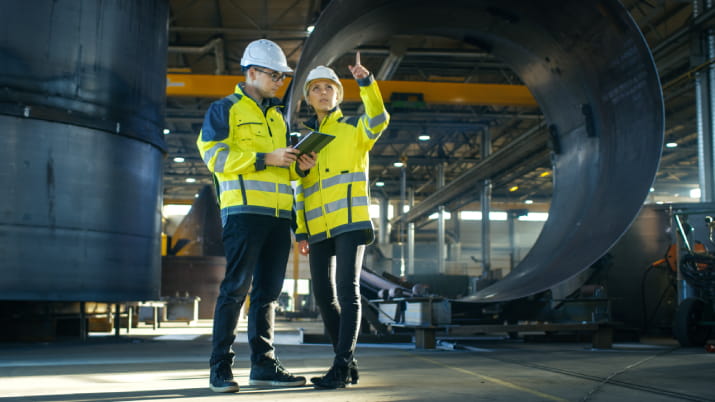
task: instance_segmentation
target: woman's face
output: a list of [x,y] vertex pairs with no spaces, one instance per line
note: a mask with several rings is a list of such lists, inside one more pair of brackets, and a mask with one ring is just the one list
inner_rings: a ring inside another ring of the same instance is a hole
[[308,89],[308,102],[313,109],[317,112],[328,112],[336,107],[338,103],[338,89],[335,83],[326,79],[318,79],[310,82]]

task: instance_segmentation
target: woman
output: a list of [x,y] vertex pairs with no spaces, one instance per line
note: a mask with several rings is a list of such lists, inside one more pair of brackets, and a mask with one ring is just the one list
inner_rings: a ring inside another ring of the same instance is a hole
[[[300,182],[297,193],[297,227],[296,234],[301,254],[309,256],[313,292],[327,331],[333,345],[335,356],[332,366],[324,376],[310,379],[317,388],[343,388],[358,381],[357,365],[354,356],[361,318],[361,305],[359,280],[365,246],[374,240],[373,228],[368,209],[369,204],[368,153],[388,124],[389,118],[376,82],[368,70],[360,64],[360,56],[357,52],[355,65],[348,67],[359,86],[365,113],[358,117],[344,117],[339,107],[343,97],[343,86],[333,70],[324,66],[319,66],[309,72],[304,89],[305,99],[315,112],[315,116],[305,124],[309,129],[336,136],[319,154],[316,164]],[[331,270],[331,258],[335,256],[336,265]]]

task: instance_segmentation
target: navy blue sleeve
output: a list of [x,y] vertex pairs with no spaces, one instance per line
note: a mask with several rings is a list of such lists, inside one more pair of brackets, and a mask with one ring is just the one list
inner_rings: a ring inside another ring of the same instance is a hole
[[202,141],[206,142],[213,141],[220,141],[226,139],[229,134],[229,111],[233,103],[226,99],[222,99],[211,104],[205,116],[201,132]]

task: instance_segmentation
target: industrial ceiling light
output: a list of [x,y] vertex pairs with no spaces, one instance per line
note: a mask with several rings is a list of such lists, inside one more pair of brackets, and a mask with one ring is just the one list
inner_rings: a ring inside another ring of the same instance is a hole
[[376,187],[384,187],[385,183],[381,181],[377,181],[375,184]]
[[196,181],[196,179],[194,178],[189,177],[184,180],[188,183],[195,183]]
[[678,144],[675,142],[669,142],[665,144],[666,148],[674,148],[678,147]]
[[163,130],[163,134],[166,135],[170,134],[171,131],[169,131],[171,130],[166,128]]
[[404,163],[402,162],[394,162],[393,165],[395,167],[403,167],[404,165]]
[[514,192],[518,190],[519,188],[519,186],[515,186],[517,185],[513,186],[509,188],[509,192]]
[[418,138],[421,141],[426,141],[430,140],[431,137],[430,136],[426,134],[421,134],[423,135],[419,135]]
[[173,160],[175,163],[181,163],[185,162],[185,158],[181,157],[177,157],[173,158]]

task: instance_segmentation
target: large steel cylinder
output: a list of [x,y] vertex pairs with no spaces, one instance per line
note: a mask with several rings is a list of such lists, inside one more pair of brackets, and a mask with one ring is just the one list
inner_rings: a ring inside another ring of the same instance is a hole
[[401,34],[421,34],[448,37],[476,45],[500,58],[517,73],[539,103],[555,145],[553,154],[554,186],[549,218],[530,252],[507,277],[470,298],[474,301],[505,301],[530,295],[547,289],[587,268],[607,251],[627,229],[641,208],[657,171],[663,141],[664,123],[663,101],[658,75],[649,49],[636,24],[618,0],[580,1],[558,0],[450,0],[438,2],[427,0],[332,0],[323,13],[303,49],[289,97],[292,112],[303,94],[299,91],[309,70],[316,65],[329,64],[338,57],[364,43]]
[[160,275],[160,219],[162,172],[168,4],[166,0],[119,0],[98,2],[93,0],[21,1],[1,0],[0,27],[0,222],[0,300],[83,301],[121,301],[154,299],[159,297]]

